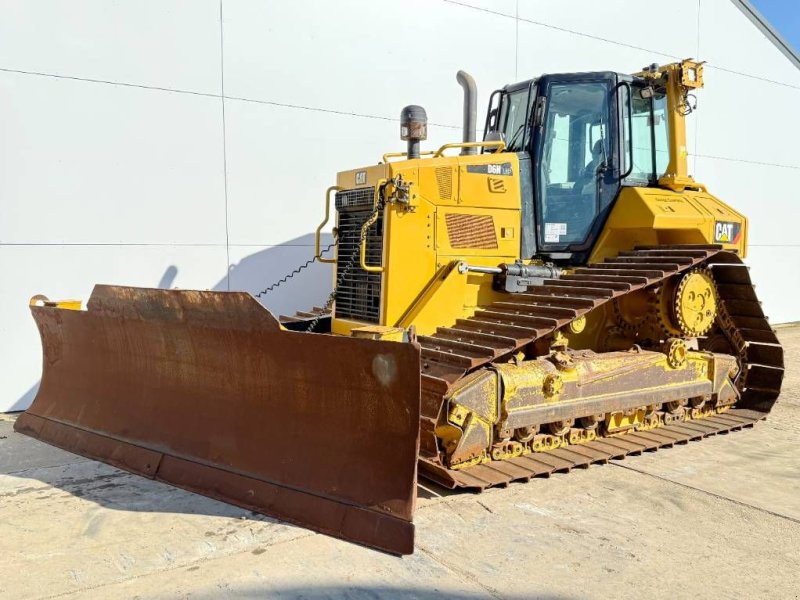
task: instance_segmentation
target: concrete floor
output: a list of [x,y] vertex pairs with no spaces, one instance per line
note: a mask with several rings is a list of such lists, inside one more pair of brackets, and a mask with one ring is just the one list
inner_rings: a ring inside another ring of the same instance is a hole
[[0,598],[90,597],[107,598],[374,598],[379,597],[614,598],[796,598],[800,597],[800,399],[800,326],[778,330],[787,351],[788,370],[782,397],[769,420],[751,429],[625,460],[476,495],[444,493],[423,482],[417,516],[417,551],[412,557],[396,558],[320,535],[66,453],[12,432],[13,416],[0,416]]

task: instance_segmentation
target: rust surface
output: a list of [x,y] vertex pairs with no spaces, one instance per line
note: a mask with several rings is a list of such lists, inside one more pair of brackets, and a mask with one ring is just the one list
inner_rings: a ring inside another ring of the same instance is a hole
[[44,359],[41,387],[31,408],[17,420],[17,430],[72,451],[105,461],[128,470],[336,536],[398,554],[412,553],[420,408],[419,350],[414,345],[283,331],[274,317],[248,294],[235,292],[204,292],[96,286],[85,312],[35,306],[31,308],[42,337]]
[[757,422],[767,416],[765,412],[743,409],[733,409],[727,412],[700,420],[692,420],[645,431],[638,431],[612,437],[603,437],[593,441],[564,447],[550,451],[533,453],[503,461],[494,461],[460,470],[448,469],[433,459],[421,458],[420,463],[421,475],[448,488],[462,488],[481,491],[489,487],[506,486],[513,482],[525,482],[535,477],[547,477],[556,472],[568,472],[574,468],[585,467],[592,463],[603,464],[611,460],[686,443],[716,434],[724,434],[753,426]]

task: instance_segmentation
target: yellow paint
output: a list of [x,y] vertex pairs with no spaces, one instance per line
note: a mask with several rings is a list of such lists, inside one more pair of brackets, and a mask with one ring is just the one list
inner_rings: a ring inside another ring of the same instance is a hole
[[[463,148],[465,144],[446,144],[433,153],[411,161],[401,153],[386,153],[383,164],[340,172],[335,185],[342,189],[369,188],[376,191],[381,182],[389,182],[386,189],[388,203],[384,212],[383,266],[365,265],[363,248],[360,262],[364,270],[381,273],[380,325],[407,328],[414,325],[420,335],[432,334],[439,327],[453,326],[458,319],[471,317],[478,308],[508,296],[492,288],[492,274],[460,273],[455,267],[460,261],[473,266],[495,267],[522,259],[529,262],[531,257],[520,257],[521,195],[519,160],[515,153],[493,152],[466,156],[446,154],[448,150]],[[659,182],[659,187],[622,187],[605,225],[594,245],[588,262],[598,262],[640,245],[717,244],[746,256],[747,219],[688,177],[686,169],[685,92],[702,86],[702,63],[684,61],[639,74],[650,81],[651,85],[667,94],[669,107],[670,161],[667,174]],[[606,335],[606,319],[592,318],[563,330],[568,343],[587,348],[598,348]],[[333,333],[346,335],[364,323],[337,318],[334,305]],[[728,241],[719,231],[718,223],[739,224],[739,237]],[[397,201],[395,183],[399,179],[406,186],[407,196]],[[477,142],[473,146],[501,148],[501,142]],[[452,224],[460,220],[469,224],[460,229]]]
[[388,341],[393,341],[400,342],[404,341],[405,335],[405,329],[398,327],[372,326],[365,326],[361,327],[356,327],[351,330],[352,337]]
[[464,142],[462,143],[450,143],[442,145],[434,154],[434,159],[444,155],[444,151],[448,149],[477,148],[490,148],[494,149],[498,152],[505,148],[505,142],[497,140],[499,141]]
[[717,221],[735,222],[741,224],[741,234],[737,242],[722,242],[722,247],[739,253],[742,257],[746,256],[747,219],[717,198],[705,191],[685,190],[681,192],[657,188],[623,187],[589,258],[589,263],[600,262],[606,258],[616,256],[619,252],[643,245],[696,244],[715,244],[715,227]]
[[[525,431],[545,423],[527,420],[532,411],[567,402],[580,404],[591,401],[613,401],[633,391],[652,397],[668,398],[685,392],[690,385],[714,395],[723,391],[730,382],[727,378],[715,383],[716,368],[726,368],[733,358],[687,349],[682,339],[672,345],[681,352],[679,362],[664,353],[635,351],[598,354],[575,358],[559,350],[544,358],[497,364],[492,371],[477,371],[458,383],[456,389],[447,396],[447,417],[436,426],[436,433],[442,441],[452,465],[473,461],[485,451],[492,460],[503,460],[532,451],[546,451],[567,443],[582,443],[595,438],[597,433],[577,427],[566,431],[565,435],[514,436],[516,441],[510,441],[513,426]],[[641,428],[651,428],[659,425],[658,419],[646,405],[605,412],[604,433],[614,435]],[[498,375],[503,385],[498,385]]]
[[372,212],[370,216],[362,225],[360,231],[360,242],[359,263],[362,270],[367,272],[376,273],[382,273],[384,269],[383,266],[366,265],[366,239],[369,228],[377,221],[379,214],[379,206],[381,186],[387,182],[384,178],[377,180],[374,190],[373,197]]
[[[441,325],[440,317],[453,307],[463,304],[468,292],[468,282],[470,278],[477,279],[480,286],[480,277],[472,277],[471,274],[458,272],[459,261],[453,261],[440,269],[422,290],[396,322],[396,326],[406,328],[414,324],[419,334],[425,335],[434,331],[436,327]],[[465,315],[472,314],[468,311],[464,311]]]
[[35,295],[30,299],[29,304],[31,306],[43,306],[77,311],[81,310],[82,301],[73,299],[53,301],[49,300],[45,295]]
[[581,333],[586,329],[587,320],[585,316],[580,316],[570,322],[569,327],[570,332],[577,334]]
[[321,234],[328,222],[330,217],[330,212],[331,200],[335,192],[344,189],[338,186],[331,186],[326,190],[325,199],[325,210],[324,219],[315,231],[315,256],[318,261],[322,263],[336,263],[336,260],[323,257],[321,249]]
[[698,187],[698,185],[688,173],[686,142],[685,114],[687,109],[686,104],[686,94],[692,90],[703,87],[703,63],[687,59],[683,61],[662,66],[653,71],[640,72],[637,75],[650,81],[651,85],[667,94],[669,162],[665,175],[660,178],[659,185],[679,192],[688,187]]
[[[512,262],[519,257],[519,238],[513,233],[520,228],[520,203],[519,164],[515,154],[486,154],[470,156],[443,156],[436,158],[398,161],[374,167],[342,172],[337,179],[337,186],[352,188],[358,174],[366,172],[366,185],[376,186],[383,180],[391,180],[399,176],[409,185],[409,205],[392,201],[384,212],[384,269],[382,274],[381,325],[415,327],[420,335],[433,333],[437,327],[452,325],[457,319],[471,316],[477,307],[499,299],[502,295],[492,289],[492,275],[473,273],[461,274],[452,270],[457,261],[465,260],[471,265],[494,267],[503,262]],[[490,217],[496,240],[496,248],[453,248],[447,230],[447,215],[451,214]],[[491,190],[488,182],[491,174],[470,172],[466,166],[496,165],[509,163],[514,176],[497,176],[505,182],[503,191]],[[356,322],[333,318],[332,332],[346,335],[356,326]]]
[[609,434],[621,433],[639,427],[644,423],[645,413],[645,407],[624,411],[619,411],[611,412],[606,415],[606,429]]
[[675,313],[681,328],[686,335],[695,336],[701,335],[708,331],[714,323],[717,312],[717,295],[715,286],[710,274],[704,271],[691,271],[682,277],[676,292],[676,300]]

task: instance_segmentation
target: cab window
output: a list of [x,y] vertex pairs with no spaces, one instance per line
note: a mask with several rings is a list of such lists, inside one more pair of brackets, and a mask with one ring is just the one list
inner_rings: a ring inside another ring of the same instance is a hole
[[526,116],[528,113],[529,88],[522,89],[508,93],[502,104],[499,122],[500,124],[500,129],[503,133],[508,151],[519,151],[524,148],[528,137],[528,133],[526,125]]
[[640,84],[626,89],[631,89],[631,97],[625,100],[630,103],[630,124],[627,116],[624,120],[624,134],[623,145],[624,167],[623,171],[627,172],[632,155],[632,167],[626,181],[632,183],[643,182],[654,183],[666,173],[669,162],[667,98],[665,94],[649,90]]
[[603,176],[609,166],[610,144],[609,123],[608,86],[605,82],[553,83],[549,88],[543,122],[544,130],[539,171],[539,212],[542,217],[540,240],[546,245],[553,244],[564,246],[583,243],[587,238],[599,210],[600,190]]

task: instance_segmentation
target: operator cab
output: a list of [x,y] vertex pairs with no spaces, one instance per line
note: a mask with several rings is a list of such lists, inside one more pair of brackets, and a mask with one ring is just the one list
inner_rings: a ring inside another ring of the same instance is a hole
[[666,96],[638,78],[610,72],[549,75],[507,86],[492,93],[484,134],[485,139],[503,139],[506,143],[505,152],[518,152],[521,166],[523,219],[523,257],[535,256],[569,264],[579,264],[585,262],[620,190],[623,185],[654,186],[668,166]]

